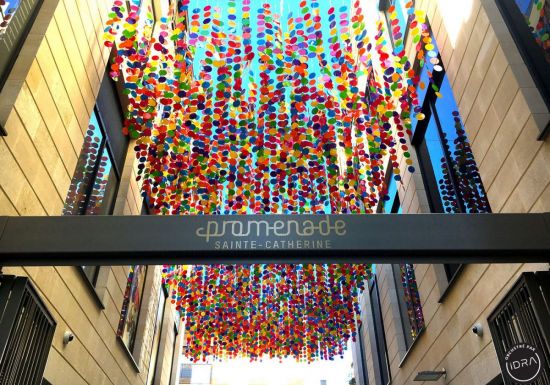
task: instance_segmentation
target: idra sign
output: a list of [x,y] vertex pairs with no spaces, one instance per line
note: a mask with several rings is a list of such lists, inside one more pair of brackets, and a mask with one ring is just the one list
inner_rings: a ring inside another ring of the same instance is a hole
[[542,374],[543,362],[543,356],[539,349],[527,343],[521,343],[523,344],[518,344],[509,349],[504,358],[507,375],[513,380],[520,383],[530,383],[538,378]]
[[243,250],[266,249],[302,249],[306,250],[323,249],[331,249],[333,240],[347,235],[346,222],[341,219],[334,220],[332,216],[326,215],[313,219],[302,219],[295,215],[281,220],[281,216],[259,220],[247,218],[246,216],[236,216],[232,219],[221,219],[209,220],[206,225],[197,228],[195,233],[197,237],[201,238],[215,250]]

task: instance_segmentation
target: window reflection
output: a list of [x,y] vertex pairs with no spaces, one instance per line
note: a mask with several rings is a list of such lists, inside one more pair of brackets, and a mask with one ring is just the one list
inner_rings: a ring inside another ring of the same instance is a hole
[[134,347],[140,309],[145,281],[146,266],[142,265],[135,265],[130,268],[127,284],[121,311],[121,315],[117,334],[122,340],[130,352],[132,352]]
[[88,206],[86,210],[86,214],[97,215],[109,213],[109,206],[104,202],[111,202],[115,199],[116,183],[108,183],[116,178],[112,164],[111,158],[107,155],[103,155],[101,158],[97,174],[96,175],[91,194]]
[[157,311],[155,320],[152,347],[146,385],[152,385],[154,381],[158,358],[162,328],[162,323],[164,315],[165,303],[165,295],[162,286],[159,290],[159,295],[158,300]]
[[391,41],[397,53],[401,52],[404,48],[405,41],[407,36],[409,20],[410,18],[408,11],[414,2],[413,0],[390,0],[390,6],[386,12],[386,18],[389,28]]
[[0,26],[0,37],[5,33],[9,24],[13,19],[15,13],[20,4],[20,0],[0,0],[0,15],[1,19]]
[[404,326],[410,330],[408,330],[409,336],[406,336],[409,341],[409,347],[416,338],[424,327],[424,321],[422,308],[417,283],[416,281],[414,268],[412,264],[401,264],[399,267],[400,282],[403,288],[403,296],[402,298],[406,314],[403,315],[408,321],[408,325]]
[[[468,138],[463,126],[453,94],[452,88],[440,59],[436,43],[432,36],[434,48],[421,73],[419,87],[417,92],[420,99],[421,113],[426,119],[412,121],[415,128],[413,141],[419,149],[425,148],[426,152],[419,150],[419,157],[427,190],[431,192],[430,196],[432,209],[437,212],[454,213],[487,213],[491,211],[490,207]],[[431,31],[427,30],[424,34],[431,35]]]
[[550,1],[546,0],[515,0],[515,2],[523,16],[537,43],[543,50],[546,61],[550,64]]
[[118,183],[118,179],[113,167],[110,153],[109,153],[104,133],[101,129],[97,111],[94,110],[91,116],[89,125],[66,199],[63,211],[63,215],[101,215],[110,214],[115,197],[116,189]]
[[[400,264],[392,266],[400,310],[401,318],[405,340],[408,349],[412,344],[424,327],[424,322],[423,313],[413,264]],[[384,209],[385,213],[402,213],[402,209],[399,198],[396,180],[391,180],[388,186],[388,192],[389,200],[385,202]]]
[[93,286],[95,286],[97,282],[97,278],[99,271],[99,266],[81,266],[81,268],[84,274],[89,281]]
[[[390,178],[388,185],[387,199],[384,203],[384,212],[388,214],[393,213],[402,214],[402,209],[398,192],[397,183],[394,178]],[[391,176],[391,171],[390,174]]]

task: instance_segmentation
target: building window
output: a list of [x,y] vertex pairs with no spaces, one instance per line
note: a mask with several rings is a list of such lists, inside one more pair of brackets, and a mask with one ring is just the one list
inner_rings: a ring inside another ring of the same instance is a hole
[[16,11],[20,5],[20,0],[4,0],[0,2],[0,14],[1,18],[0,27],[0,36],[5,35],[7,28],[11,21],[15,18],[13,17]]
[[17,58],[24,42],[38,13],[43,0],[0,0],[0,90],[2,89]]
[[[510,348],[518,344],[525,343],[537,347],[543,355],[543,362],[550,363],[550,309],[548,305],[550,301],[550,271],[524,273],[507,295],[488,318],[489,327],[503,375],[505,385],[517,384],[507,374],[505,357]],[[550,384],[550,365],[543,365],[541,377],[534,383],[541,384]]]
[[150,360],[147,378],[147,385],[152,385],[154,382],[156,371],[162,331],[162,326],[164,314],[165,305],[166,301],[166,294],[162,286],[159,291],[158,305],[156,314],[154,330]]
[[546,62],[550,65],[550,1],[546,0],[515,0],[515,3],[524,18],[524,22],[528,27],[532,35],[532,37],[540,48],[542,49],[542,53]]
[[[126,0],[126,5],[128,13],[129,12],[134,11],[138,13],[141,6],[142,0]],[[133,9],[131,8],[134,7]]]
[[97,109],[94,109],[86,135],[66,199],[63,211],[63,215],[105,215],[112,214],[120,177],[113,166],[113,162],[108,143]]
[[38,385],[42,383],[43,375],[55,330],[56,323],[27,277],[4,276],[0,278],[0,308],[2,312],[0,319],[0,384],[13,384]]
[[408,350],[424,328],[424,319],[414,268],[412,264],[401,264],[397,265],[392,265],[395,283],[397,291],[401,321],[405,338],[406,348]]
[[408,33],[409,22],[411,18],[408,11],[414,6],[414,0],[385,0],[384,12],[391,42],[397,54],[404,49]]
[[359,376],[358,380],[357,385],[369,385],[367,366],[366,368],[365,352],[364,348],[363,331],[363,324],[361,323],[358,328],[358,338],[359,358],[361,362],[359,363],[358,372]]
[[[424,319],[413,264],[397,264],[392,266],[399,305],[399,309],[401,317],[401,323],[403,330],[407,350],[410,348],[424,327]],[[384,209],[386,213],[402,213],[396,181],[391,179],[388,184],[388,200],[385,202]]]
[[504,19],[532,76],[535,83],[542,95],[548,108],[550,109],[550,0],[496,0],[497,4],[500,9]]
[[373,273],[373,278],[370,280],[369,285],[370,300],[373,318],[372,323],[374,331],[375,343],[375,352],[377,359],[377,365],[375,365],[376,384],[387,385],[391,380],[390,366],[385,335],[385,330],[382,315],[379,290],[376,275]]
[[148,201],[147,197],[146,196],[143,200],[141,209],[140,214],[141,215],[151,215],[150,207]]
[[387,192],[386,199],[383,204],[383,212],[387,214],[402,214],[402,209],[398,192],[397,183],[395,179],[391,177],[393,173],[391,169],[391,161],[390,164],[390,170],[387,171],[389,176],[387,184]]
[[[109,77],[106,72],[102,80],[95,106],[92,112],[89,124],[66,198],[63,210],[63,215],[108,215],[113,213],[117,193],[121,178],[121,170],[123,169],[129,142],[122,132],[123,122],[123,109],[120,102],[121,97],[113,81]],[[100,306],[104,307],[100,298],[94,290],[96,288],[101,266],[80,266],[79,270]]]
[[441,213],[487,213],[491,212],[489,203],[467,135],[463,127],[451,86],[440,58],[436,42],[429,30],[424,32],[424,36],[430,36],[434,48],[431,53],[431,57],[421,69],[419,88],[417,92],[421,106],[420,114],[425,118],[421,120],[413,119],[413,144],[416,148],[422,172],[430,206],[432,212]]
[[442,65],[438,74],[430,82],[422,110],[425,119],[418,123],[414,132],[413,143],[416,147],[432,212],[445,213],[487,213],[491,211],[485,190],[465,131],[463,127],[453,95],[451,86],[444,72]]
[[448,282],[454,281],[453,280],[461,270],[463,266],[462,264],[444,264],[445,274]]
[[130,268],[127,284],[124,296],[118,330],[117,334],[121,339],[130,352],[133,352],[139,316],[145,281],[147,267],[143,265],[135,265]]
[[113,81],[105,73],[94,109],[91,115],[89,125],[64,205],[63,215],[107,215],[112,214],[127,152],[129,141],[122,131],[123,123],[123,112],[118,91]]
[[[415,108],[417,113],[412,120],[413,126],[413,134],[412,143],[416,150],[431,212],[438,213],[490,213],[491,209],[468,138],[463,126],[451,86],[440,58],[438,48],[428,23],[426,23],[428,29],[422,33],[426,37],[430,37],[434,47],[429,58],[421,69],[419,86],[417,92],[420,105]],[[453,282],[463,266],[459,264],[448,264],[444,266],[447,283]],[[423,115],[423,119],[416,119]],[[417,62],[416,69],[420,67]]]
[[193,365],[191,364],[182,364],[180,368],[179,384],[191,384],[192,377],[193,371]]
[[179,313],[176,313],[178,320],[174,323],[172,332],[173,334],[173,338],[172,355],[171,362],[172,364],[170,374],[170,384],[176,384],[176,379],[178,368],[179,368],[180,352],[178,348],[178,330]]
[[81,269],[84,275],[91,285],[95,287],[97,283],[97,280],[100,266],[80,266]]
[[207,384],[211,384],[212,378],[212,364],[208,363],[182,363],[180,366],[179,376],[179,380],[178,384],[191,384],[196,385]]

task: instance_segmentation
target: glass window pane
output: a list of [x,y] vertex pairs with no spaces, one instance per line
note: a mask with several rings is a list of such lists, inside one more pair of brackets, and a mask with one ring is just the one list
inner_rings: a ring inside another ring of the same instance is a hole
[[4,39],[7,38],[3,36],[6,32],[8,25],[13,21],[15,12],[19,6],[20,0],[8,0],[2,1],[0,0],[0,39]]
[[546,61],[550,63],[550,0],[515,0],[516,4],[523,15],[528,26],[532,33],[535,40],[539,46],[543,48]]
[[405,39],[407,35],[408,24],[409,18],[408,11],[406,7],[408,0],[392,0],[390,3],[393,8],[392,12],[386,11],[386,19],[388,24],[388,28],[390,32],[390,37],[394,48],[397,53],[401,52],[404,48]]
[[376,277],[374,277],[369,288],[370,292],[371,308],[372,308],[374,333],[375,335],[376,352],[378,359],[379,366],[377,370],[383,385],[388,384],[391,380],[388,355],[385,335],[385,331],[380,301],[380,296]]
[[103,136],[99,126],[98,119],[95,111],[91,115],[90,123],[81,151],[66,199],[63,211],[63,215],[80,215],[86,212],[88,197],[92,188],[96,166],[100,158],[103,145]]
[[[435,112],[439,121],[442,133],[442,141],[447,158],[447,164],[452,166],[452,172],[444,173],[443,184],[440,188],[448,200],[460,199],[461,207],[459,211],[469,213],[481,213],[490,212],[489,206],[485,192],[467,135],[462,125],[458,112],[458,108],[454,99],[451,86],[446,76],[441,84],[441,97],[436,99]],[[457,191],[460,196],[456,197]]]
[[107,215],[111,213],[111,208],[115,198],[118,179],[114,170],[111,159],[106,150],[101,158],[98,170],[95,179],[93,187],[87,207],[86,214],[95,215]]
[[0,12],[1,16],[0,29],[0,38],[6,31],[7,27],[13,19],[14,14],[19,6],[20,0],[5,0],[0,2]]
[[[417,113],[422,106],[426,98],[427,93],[430,86],[430,80],[429,73],[431,64],[427,63],[422,69],[420,73],[420,78],[419,85],[416,90],[419,104]],[[414,133],[418,124],[417,114],[413,113],[411,117],[412,131]]]
[[119,323],[118,334],[131,353],[134,346],[140,308],[145,280],[146,266],[142,265],[135,265],[130,268],[127,287],[125,293],[121,313],[121,317]]
[[180,375],[179,384],[191,384],[192,374],[192,368],[193,368],[191,364],[182,364],[180,368]]
[[97,274],[99,269],[99,266],[81,266],[82,269],[85,275],[90,282],[91,284],[95,286],[97,278]]
[[27,35],[28,31],[28,26],[32,24],[41,2],[37,0],[0,0],[0,90],[8,76],[17,54]]
[[409,325],[408,324],[410,335],[413,341],[415,340],[420,332],[424,327],[424,321],[421,303],[413,265],[409,264],[400,264],[400,271],[401,283],[403,287],[403,299],[407,313],[406,315],[408,319]]
[[396,41],[404,39],[406,35],[406,31],[408,27],[408,15],[406,7],[407,0],[395,0],[394,2],[397,15],[398,25],[399,29],[396,31],[394,28],[394,32],[397,32],[396,34],[394,33],[394,38]]
[[388,184],[388,193],[387,193],[389,198],[388,200],[384,202],[384,212],[388,214],[392,212],[392,208],[393,208],[395,200],[398,199],[397,182],[392,178],[390,178],[390,180]]
[[118,184],[118,177],[113,166],[110,154],[106,147],[106,143],[104,135],[100,127],[99,119],[94,109],[90,119],[90,123],[67,195],[63,211],[63,215],[106,215],[111,214],[116,195]]
[[432,117],[429,121],[425,135],[425,140],[428,150],[433,170],[437,184],[438,192],[445,212],[458,212],[458,206],[452,185],[449,185],[449,172],[438,129],[435,119]]
[[152,385],[155,377],[155,371],[157,364],[160,342],[162,327],[162,323],[164,314],[165,302],[165,298],[163,289],[161,288],[159,291],[158,305],[154,328],[154,332],[152,346],[152,350],[150,359],[148,372],[147,379],[147,384]]

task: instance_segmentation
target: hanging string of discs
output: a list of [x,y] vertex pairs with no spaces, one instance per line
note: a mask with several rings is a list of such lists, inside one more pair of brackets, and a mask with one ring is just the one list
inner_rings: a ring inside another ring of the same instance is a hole
[[[166,15],[154,15],[151,6],[139,7],[139,1],[114,0],[105,34],[105,44],[115,50],[110,75],[122,82],[130,103],[123,130],[135,140],[139,183],[153,213],[161,215],[230,214],[374,213],[387,194],[386,164],[391,165],[391,177],[399,182],[404,172],[413,172],[408,143],[412,119],[423,119],[417,99],[418,78],[406,53],[395,10],[389,8],[391,30],[380,20],[370,34],[359,2],[305,0],[293,2],[241,0],[237,1],[176,0]],[[299,360],[331,359],[342,354],[350,339],[355,339],[359,296],[370,273],[369,265],[218,265],[210,266],[164,266],[163,278],[185,323],[186,355],[193,359],[245,357],[252,359],[292,357]],[[411,36],[420,66],[436,57],[423,17],[407,3]]]

